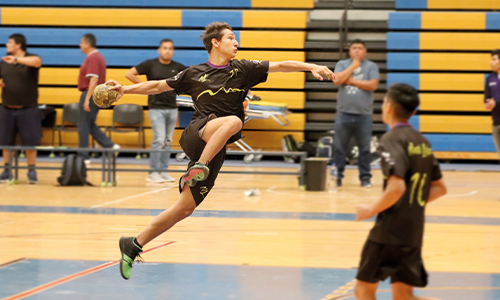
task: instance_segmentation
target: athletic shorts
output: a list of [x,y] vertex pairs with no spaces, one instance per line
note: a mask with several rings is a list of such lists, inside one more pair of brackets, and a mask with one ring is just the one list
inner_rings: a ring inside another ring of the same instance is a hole
[[[213,118],[216,118],[214,114],[212,117],[208,117],[193,119],[183,132],[180,139],[180,144],[184,152],[191,159],[188,165],[188,169],[195,164],[199,159],[207,143],[200,137],[199,131]],[[219,153],[208,163],[209,170],[209,174],[206,180],[198,182],[192,187],[190,189],[197,206],[203,201],[213,187],[216,179],[225,159],[226,153],[226,147],[223,147]],[[182,183],[182,176],[179,182],[179,190],[181,193],[183,188]]]
[[363,248],[361,260],[356,279],[371,283],[377,283],[391,277],[391,283],[401,282],[411,286],[420,287],[425,287],[428,282],[428,275],[424,267],[421,255],[421,247],[410,247],[382,244],[367,240]]
[[15,145],[17,133],[20,137],[22,146],[39,146],[41,143],[42,130],[41,121],[41,115],[37,106],[17,109],[10,108],[0,105],[0,145],[9,146]]

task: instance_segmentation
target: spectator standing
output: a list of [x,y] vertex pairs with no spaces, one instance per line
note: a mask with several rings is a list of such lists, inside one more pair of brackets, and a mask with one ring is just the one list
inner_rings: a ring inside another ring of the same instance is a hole
[[500,157],[500,49],[496,49],[491,54],[491,59],[490,64],[493,72],[487,78],[485,86],[485,108],[492,111],[493,126],[492,130],[492,134],[495,145]]
[[[27,52],[27,42],[24,35],[15,33],[10,36],[6,45],[7,51],[7,56],[2,57],[0,64],[0,76],[3,81],[0,85],[2,88],[2,104],[0,107],[0,145],[7,146],[11,146],[15,145],[16,136],[19,134],[22,146],[39,146],[41,142],[42,129],[41,126],[41,116],[38,107],[38,91],[39,69],[42,64],[41,58],[35,54]],[[33,184],[37,183],[37,174],[35,169],[37,154],[37,150],[27,150],[26,154],[28,166],[28,183]],[[6,167],[4,171],[0,174],[0,182],[5,182],[12,179],[12,175],[7,169],[10,163],[8,154],[8,150],[3,150],[4,163]]]
[[[148,115],[150,120],[154,137],[151,147],[154,150],[165,149],[170,150],[174,131],[176,125],[178,112],[177,108],[175,91],[168,91],[162,93],[148,96],[148,105],[149,111]],[[146,75],[147,80],[159,80],[171,77],[175,75],[187,67],[182,64],[172,60],[174,53],[174,45],[172,40],[168,39],[163,39],[160,43],[158,50],[159,57],[147,60],[130,69],[126,75],[127,78],[134,83],[142,82],[136,75]],[[156,183],[167,182],[172,182],[176,180],[166,172],[169,166],[170,153],[160,152],[152,152],[150,158],[150,173],[147,178],[147,181]]]
[[352,42],[349,51],[350,58],[338,62],[335,68],[335,73],[338,74],[334,82],[335,84],[340,86],[337,99],[337,109],[335,123],[335,130],[334,143],[335,147],[334,156],[334,160],[337,170],[337,177],[336,182],[337,186],[341,186],[345,168],[346,160],[346,154],[351,138],[355,137],[359,151],[358,167],[359,169],[359,177],[362,187],[372,187],[371,180],[371,170],[370,165],[371,161],[370,148],[372,133],[374,91],[377,89],[379,82],[379,70],[377,65],[373,62],[365,58],[367,53],[366,47],[363,41],[357,39]]

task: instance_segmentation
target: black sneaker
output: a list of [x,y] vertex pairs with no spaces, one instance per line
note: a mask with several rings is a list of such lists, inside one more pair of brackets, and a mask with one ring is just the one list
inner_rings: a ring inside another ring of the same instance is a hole
[[127,280],[130,278],[131,274],[132,266],[136,257],[139,257],[139,262],[143,261],[141,256],[139,255],[142,251],[142,248],[138,246],[134,243],[134,237],[121,237],[119,241],[119,245],[121,253],[120,266],[120,273],[123,278]]
[[364,179],[362,180],[361,181],[361,187],[368,188],[374,187],[373,186],[370,181],[370,179]]
[[341,187],[342,185],[342,179],[338,178],[336,180],[336,187]]
[[3,169],[5,170],[0,174],[0,183],[5,183],[14,178],[13,177],[12,172],[9,172],[7,169]]
[[182,180],[186,183],[191,187],[195,186],[197,182],[203,181],[206,180],[209,174],[209,169],[207,165],[203,163],[199,162],[198,162],[188,169],[186,173],[182,176]]
[[37,184],[37,175],[36,171],[32,170],[30,170],[27,174],[28,180],[28,184]]

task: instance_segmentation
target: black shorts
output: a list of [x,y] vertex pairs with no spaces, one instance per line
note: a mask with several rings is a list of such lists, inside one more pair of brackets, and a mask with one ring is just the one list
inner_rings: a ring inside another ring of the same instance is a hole
[[9,146],[15,145],[16,137],[19,133],[21,140],[21,144],[24,146],[39,146],[41,143],[42,130],[41,121],[41,114],[37,106],[18,109],[8,108],[0,104],[0,145]]
[[391,276],[391,283],[401,282],[411,286],[420,287],[425,287],[428,282],[428,275],[424,267],[421,255],[421,247],[410,247],[382,244],[367,240],[362,251],[362,255],[360,264],[356,278],[359,280],[371,283],[377,283]]
[[[188,166],[188,169],[198,161],[207,143],[199,136],[199,130],[204,127],[209,120],[209,116],[204,118],[193,119],[183,132],[180,139],[180,144],[183,150],[190,159]],[[226,153],[226,147],[223,147],[221,151],[208,163],[209,170],[209,174],[206,180],[197,182],[195,186],[190,187],[191,192],[197,205],[201,204],[210,191],[213,187],[216,179],[225,159]],[[179,182],[179,189],[181,193],[184,186],[181,186],[182,177]]]

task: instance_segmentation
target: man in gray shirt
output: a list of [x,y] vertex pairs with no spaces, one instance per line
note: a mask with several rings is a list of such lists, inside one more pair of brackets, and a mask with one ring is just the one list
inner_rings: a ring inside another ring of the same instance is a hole
[[337,99],[337,110],[335,122],[335,133],[334,142],[335,148],[334,159],[337,170],[337,186],[341,186],[345,168],[347,148],[352,137],[355,137],[359,151],[358,167],[360,172],[359,176],[362,187],[372,187],[371,181],[370,156],[370,146],[372,134],[372,123],[374,92],[377,88],[379,83],[379,71],[377,65],[369,60],[365,59],[367,50],[363,41],[359,40],[353,40],[349,50],[350,59],[342,60],[337,63],[335,70],[337,77],[333,83],[340,86]]

